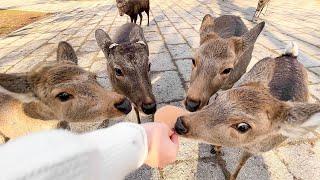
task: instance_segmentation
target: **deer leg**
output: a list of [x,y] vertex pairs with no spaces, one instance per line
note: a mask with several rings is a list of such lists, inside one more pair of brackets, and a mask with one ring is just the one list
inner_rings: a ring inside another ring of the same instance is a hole
[[230,180],[235,180],[237,177],[240,171],[246,162],[252,155],[252,154],[247,152],[243,152],[239,161],[239,163],[236,168],[235,172],[231,175]]
[[135,15],[134,18],[134,22],[136,25],[137,19],[137,15]]
[[136,115],[138,124],[141,124],[141,122],[138,108],[136,107],[134,107],[134,108]]
[[132,16],[130,16],[131,23],[135,22],[134,21],[134,17]]
[[148,23],[147,26],[149,26],[149,9],[145,11],[147,15],[148,19]]
[[[216,153],[216,157],[215,155],[217,162],[217,163],[220,167],[224,175],[226,180],[230,179],[231,175],[227,168],[226,162],[222,157],[222,153]],[[216,152],[220,152],[222,151],[218,151]],[[220,147],[219,145],[218,147]],[[214,147],[213,148],[214,150]]]
[[140,27],[142,24],[142,20],[143,18],[141,13],[139,13],[140,21]]

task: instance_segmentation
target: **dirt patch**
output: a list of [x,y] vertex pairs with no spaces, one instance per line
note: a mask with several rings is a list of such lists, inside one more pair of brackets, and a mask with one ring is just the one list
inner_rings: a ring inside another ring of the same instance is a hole
[[9,34],[9,33],[18,29],[31,23],[50,15],[49,13],[35,12],[28,11],[10,10],[0,10],[0,37]]

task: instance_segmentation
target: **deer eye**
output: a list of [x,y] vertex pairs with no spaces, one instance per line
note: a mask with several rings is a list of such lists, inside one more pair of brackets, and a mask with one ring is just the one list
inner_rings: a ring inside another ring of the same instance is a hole
[[148,72],[150,72],[151,68],[151,63],[149,63],[148,66]]
[[251,130],[251,126],[249,124],[245,123],[240,123],[236,125],[235,128],[238,132],[243,133],[241,134],[246,133],[250,128]]
[[221,74],[229,74],[232,70],[232,68],[228,68],[224,70]]
[[56,97],[57,98],[62,102],[65,102],[73,98],[73,95],[70,94],[65,92],[61,92],[63,93],[59,93]]
[[193,66],[196,66],[196,63],[194,58],[190,59],[192,60]]
[[116,68],[115,67],[115,72],[116,76],[123,76],[123,74],[121,70],[122,69]]

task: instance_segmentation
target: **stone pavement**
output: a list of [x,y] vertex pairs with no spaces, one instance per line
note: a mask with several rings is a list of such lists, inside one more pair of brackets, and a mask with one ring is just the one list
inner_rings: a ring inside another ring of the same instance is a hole
[[[105,71],[105,60],[95,41],[94,34],[95,29],[102,28],[113,34],[119,26],[130,20],[127,16],[119,17],[114,0],[98,1],[55,1],[33,0],[23,5],[22,0],[13,0],[0,4],[0,8],[11,8],[40,10],[57,13],[40,21],[36,22],[14,32],[8,36],[0,39],[0,72],[10,73],[27,71],[41,61],[50,61],[55,60],[55,54],[58,42],[63,40],[70,42],[74,46],[79,58],[79,64],[84,68],[100,74],[101,82],[109,87]],[[186,0],[182,1],[164,0],[151,0],[151,6],[150,27],[146,26],[146,15],[144,16],[143,27],[151,52],[150,58],[154,92],[158,103],[162,104],[172,104],[180,106],[183,99],[188,85],[191,67],[192,48],[199,47],[199,29],[202,18],[205,14],[210,13],[217,17],[222,14],[232,14],[241,16],[249,27],[255,25],[250,21],[258,1],[228,0]],[[276,56],[282,52],[286,43],[293,40],[298,43],[300,50],[299,59],[308,70],[309,76],[309,86],[311,94],[311,101],[320,101],[320,2],[316,0],[299,0],[293,1],[275,0],[270,3],[266,15],[261,15],[262,19],[266,21],[266,27],[256,43],[250,68],[259,60],[268,56]],[[285,146],[250,159],[240,173],[237,179],[298,179],[315,180],[320,178],[320,140],[313,145],[306,143]],[[143,167],[126,178],[128,179],[225,179],[214,155],[209,153],[210,149],[208,145],[181,139],[181,152],[176,163],[160,170]],[[234,170],[240,151],[236,149],[224,148],[224,159],[229,170]],[[78,124],[74,126],[74,131],[87,131],[95,128],[98,124]]]

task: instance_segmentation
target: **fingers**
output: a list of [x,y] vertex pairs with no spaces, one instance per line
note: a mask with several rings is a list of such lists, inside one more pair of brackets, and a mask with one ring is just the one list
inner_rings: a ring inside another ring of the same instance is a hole
[[178,146],[179,144],[179,138],[177,134],[175,133],[170,137],[172,142],[176,145]]

